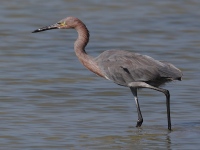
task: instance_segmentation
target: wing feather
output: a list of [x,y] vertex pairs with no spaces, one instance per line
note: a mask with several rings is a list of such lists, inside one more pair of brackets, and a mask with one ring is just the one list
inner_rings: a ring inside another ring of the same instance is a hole
[[159,79],[162,78],[176,78],[180,75],[180,71],[176,67],[171,64],[155,60],[152,58],[148,56],[130,52],[129,51],[115,50],[109,50],[104,52],[95,59],[95,60],[100,68],[103,72],[106,77],[111,80],[118,84],[126,86],[131,82],[136,82],[140,81],[147,82],[154,82]]

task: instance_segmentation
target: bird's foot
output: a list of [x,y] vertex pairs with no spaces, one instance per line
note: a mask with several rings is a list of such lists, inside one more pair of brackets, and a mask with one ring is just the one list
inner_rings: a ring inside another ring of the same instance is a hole
[[143,121],[143,119],[139,120],[138,119],[136,127],[140,127],[142,125]]
[[171,131],[172,131],[171,126],[172,125],[168,126],[168,130]]

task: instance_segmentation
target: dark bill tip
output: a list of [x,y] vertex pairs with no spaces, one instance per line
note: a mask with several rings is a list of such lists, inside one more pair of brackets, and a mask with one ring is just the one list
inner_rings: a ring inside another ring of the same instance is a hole
[[53,26],[45,26],[47,27],[43,27],[35,30],[31,33],[35,33],[44,31],[48,30],[57,29],[59,27]]
[[31,33],[41,32],[41,29],[36,29],[38,30],[35,30]]

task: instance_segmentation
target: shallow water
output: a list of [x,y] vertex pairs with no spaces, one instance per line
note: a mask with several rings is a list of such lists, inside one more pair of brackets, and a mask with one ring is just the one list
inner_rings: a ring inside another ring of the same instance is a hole
[[[196,0],[186,1],[155,1],[111,1],[107,2],[102,0],[76,1],[65,0],[49,1],[30,0],[6,1],[2,0],[0,7],[0,20],[1,24],[0,33],[1,40],[0,45],[0,121],[0,149],[29,149],[33,150],[66,149],[108,149],[112,150],[121,149],[199,149],[200,127],[200,103],[199,98],[200,82],[199,78],[200,70],[199,66],[200,32],[200,2]],[[128,88],[121,87],[98,77],[84,68],[77,59],[73,50],[73,43],[77,36],[75,31],[54,30],[35,34],[30,33],[37,28],[55,23],[66,16],[75,16],[84,21],[90,31],[91,37],[87,50],[89,54],[95,56],[108,49],[125,49],[148,55],[156,59],[169,61],[183,71],[183,81],[168,84],[164,87],[170,90],[171,96],[172,133],[167,130],[165,98],[162,93],[146,89],[140,90],[138,94],[144,121],[142,128],[136,128],[137,113],[132,94]]]

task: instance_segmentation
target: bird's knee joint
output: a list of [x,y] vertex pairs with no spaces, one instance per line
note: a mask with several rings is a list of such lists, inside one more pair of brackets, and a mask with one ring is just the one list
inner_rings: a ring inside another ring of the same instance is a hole
[[166,97],[170,97],[170,94],[168,90],[165,90],[165,93]]

